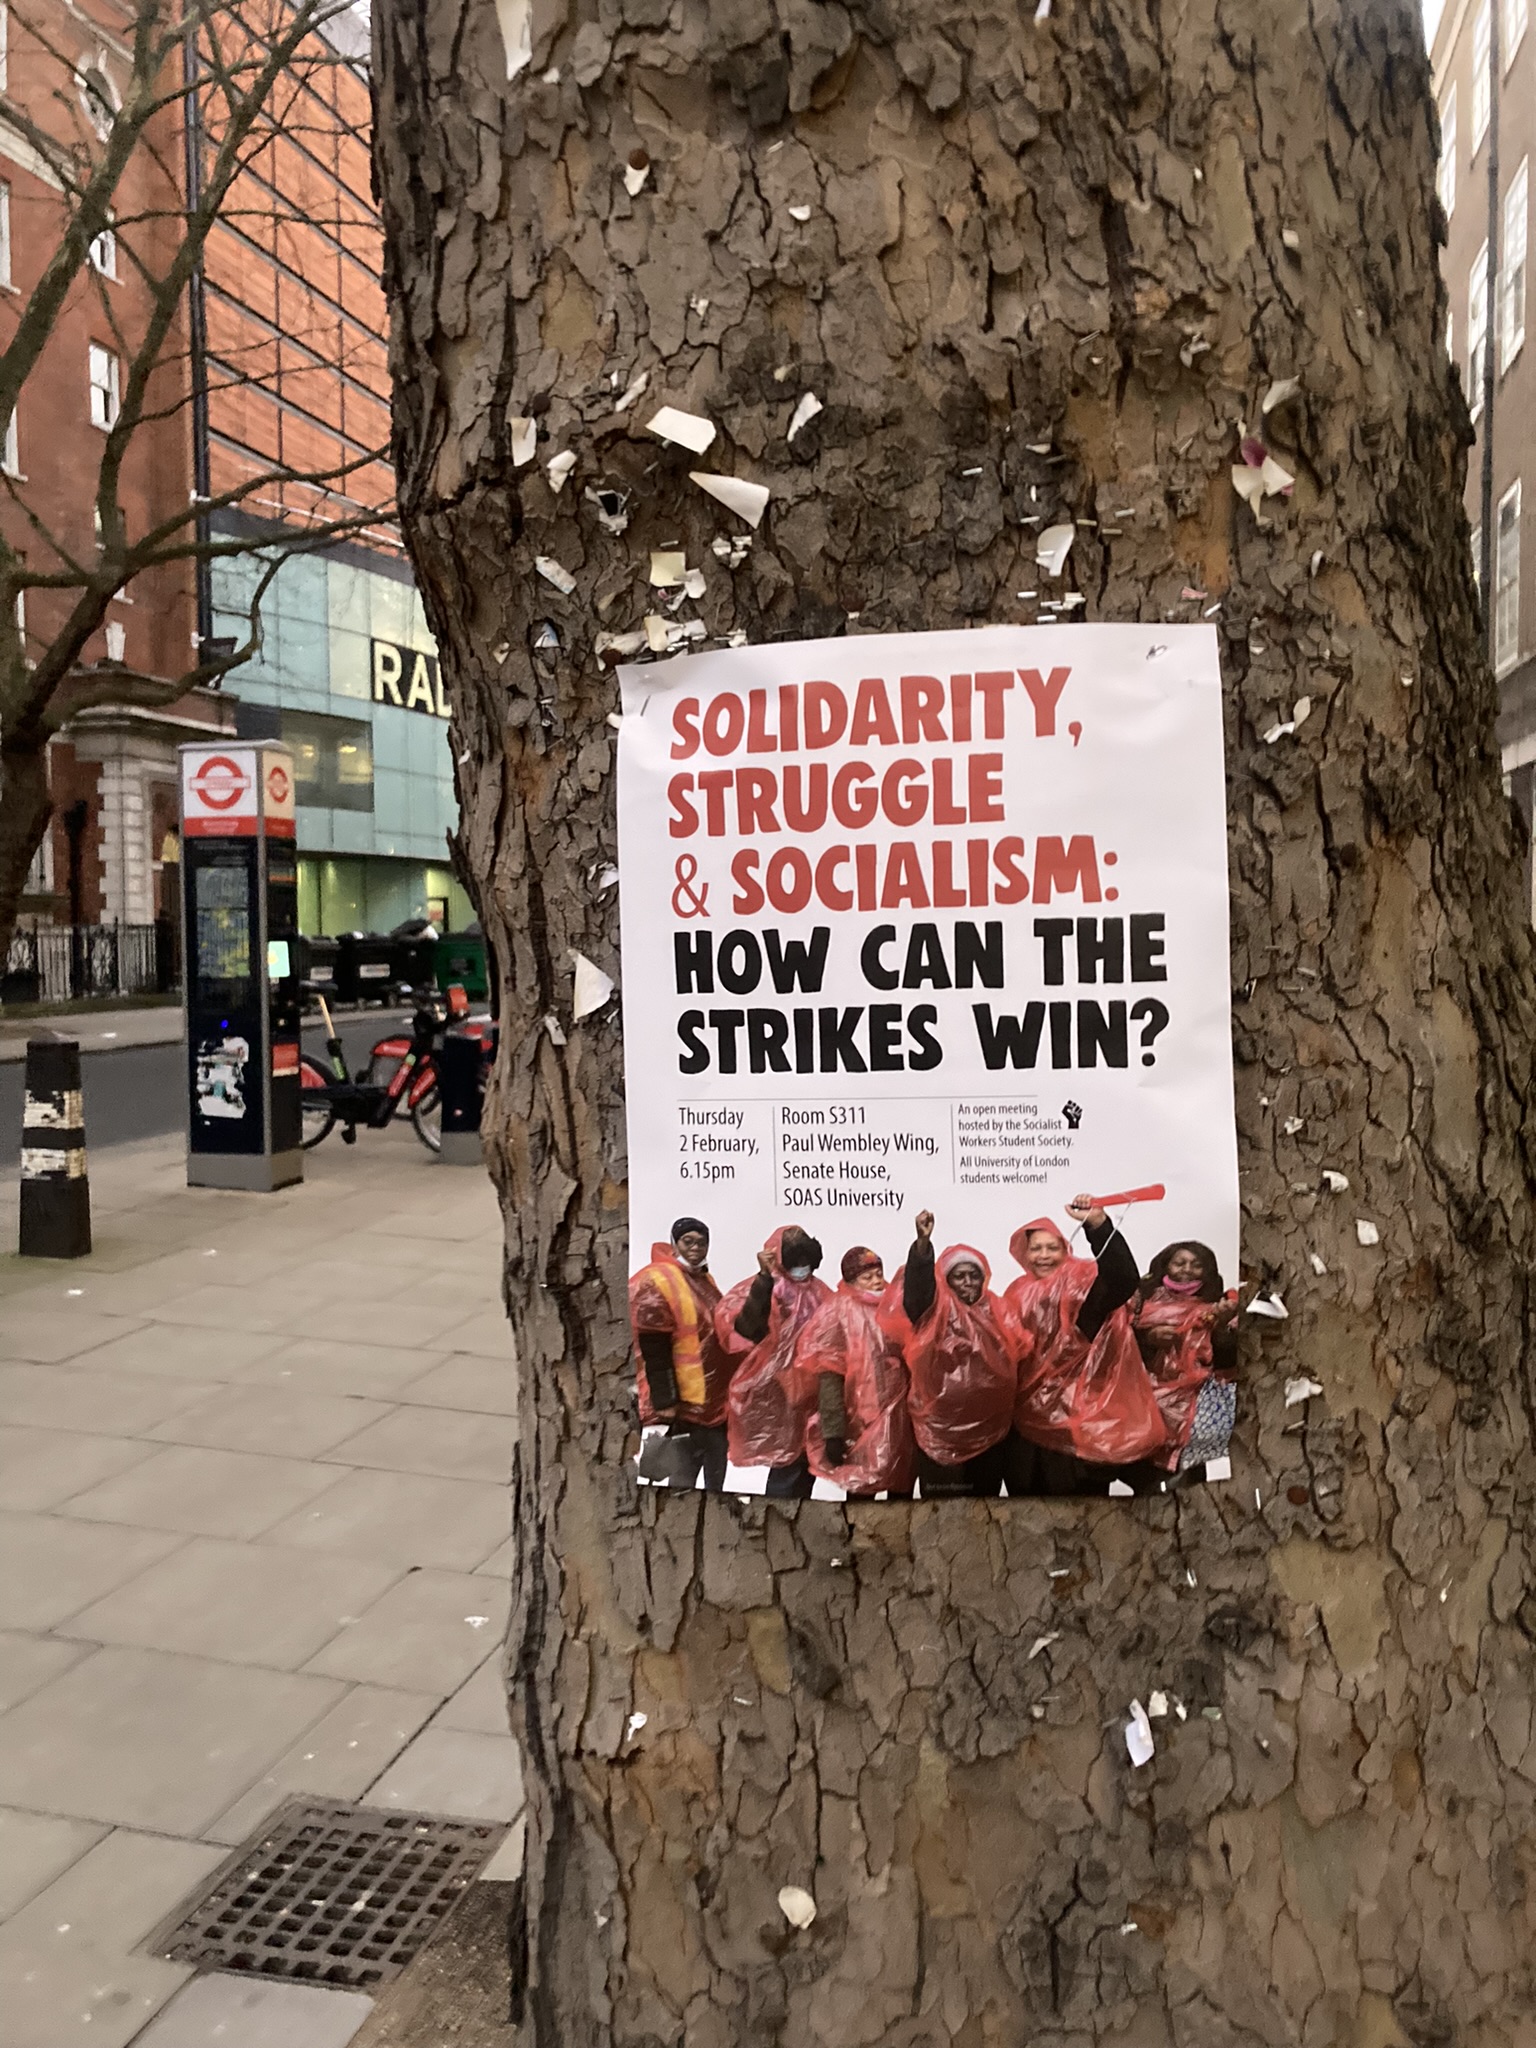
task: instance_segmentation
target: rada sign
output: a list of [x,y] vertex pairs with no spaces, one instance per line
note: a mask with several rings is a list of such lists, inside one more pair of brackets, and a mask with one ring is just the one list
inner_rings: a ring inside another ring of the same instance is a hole
[[435,656],[380,639],[372,639],[371,646],[372,700],[377,704],[386,704],[442,719],[450,717],[450,707],[443,688],[439,663]]

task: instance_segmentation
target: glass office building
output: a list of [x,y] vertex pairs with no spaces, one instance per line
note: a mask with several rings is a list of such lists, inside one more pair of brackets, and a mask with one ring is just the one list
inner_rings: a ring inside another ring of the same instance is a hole
[[[238,730],[246,737],[280,737],[293,749],[296,770],[301,928],[310,934],[389,930],[410,917],[429,917],[444,930],[462,930],[474,915],[468,898],[449,870],[445,840],[457,817],[448,740],[448,707],[419,596],[404,560],[348,543],[284,563],[262,603],[263,643],[258,656],[229,675],[225,688],[238,702]],[[214,563],[214,634],[244,636],[249,596],[262,570],[258,561],[235,558]]]

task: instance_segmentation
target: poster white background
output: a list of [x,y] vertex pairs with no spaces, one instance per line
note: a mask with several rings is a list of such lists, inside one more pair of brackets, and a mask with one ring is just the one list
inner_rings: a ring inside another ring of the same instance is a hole
[[[1127,1208],[1122,1227],[1142,1269],[1166,1241],[1195,1237],[1215,1249],[1227,1286],[1237,1282],[1238,1193],[1230,1041],[1227,855],[1220,682],[1215,631],[1206,626],[1081,625],[855,638],[718,651],[620,670],[619,830],[632,1271],[680,1213],[699,1214],[712,1229],[711,1268],[723,1288],[752,1273],[757,1249],[776,1226],[796,1220],[823,1242],[829,1283],[845,1248],[867,1242],[896,1270],[923,1207],[936,1214],[935,1243],[970,1242],[987,1254],[999,1292],[1015,1275],[1008,1236],[1038,1213],[1060,1216],[1069,1198],[1162,1183],[1164,1199]],[[828,933],[819,988],[774,988],[769,944],[815,946],[818,927]],[[1034,1063],[987,1066],[975,1006],[986,1005],[991,1031]],[[809,686],[817,683],[818,738],[848,713],[835,744],[808,746]],[[915,985],[872,988],[860,954],[880,926],[874,971]],[[775,859],[781,903],[810,900],[793,911],[755,900]],[[976,930],[968,988],[957,955],[961,924]],[[874,1030],[887,1069],[849,1072],[847,1047],[869,1068]],[[786,812],[785,771],[793,769],[802,830]],[[891,799],[865,822],[855,808],[870,789]],[[682,933],[689,955],[681,992],[675,942]],[[847,768],[841,822],[831,798]]]

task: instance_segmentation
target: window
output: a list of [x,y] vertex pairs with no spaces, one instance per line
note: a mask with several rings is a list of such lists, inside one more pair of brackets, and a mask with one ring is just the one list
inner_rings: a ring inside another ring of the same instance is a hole
[[8,91],[8,36],[9,14],[8,5],[4,4],[4,0],[0,0],[0,92]]
[[1487,333],[1488,248],[1485,242],[1473,263],[1469,280],[1468,303],[1468,353],[1466,394],[1473,421],[1480,416],[1483,400],[1485,352]]
[[1472,63],[1472,126],[1471,147],[1474,154],[1480,146],[1489,125],[1490,111],[1490,58],[1491,24],[1490,0],[1483,0],[1474,20]]
[[105,141],[110,134],[119,106],[119,100],[106,68],[104,54],[99,52],[93,60],[82,60],[75,73],[80,104],[92,129],[99,140]]
[[1503,22],[1503,48],[1501,54],[1506,72],[1527,27],[1529,15],[1529,0],[1505,0]]
[[19,461],[19,435],[17,410],[13,409],[6,427],[0,458],[0,467],[6,475],[17,478],[21,477]]
[[0,181],[0,286],[9,287],[13,285],[11,253],[10,199],[10,185]]
[[1448,310],[1447,315],[1445,333],[1445,350],[1448,357],[1454,365],[1455,358],[1454,339],[1454,310]]
[[374,809],[372,736],[370,724],[317,713],[295,713],[284,710],[281,716],[281,737],[293,752],[296,802],[301,805],[370,812]]
[[1479,523],[1471,529],[1471,545],[1472,569],[1475,584],[1481,597],[1482,591],[1481,569],[1482,557],[1482,527]]
[[1438,170],[1437,187],[1445,215],[1449,220],[1455,209],[1457,174],[1457,106],[1456,89],[1453,84],[1440,111],[1441,135],[1441,150]]
[[1499,294],[1501,372],[1507,370],[1522,346],[1525,336],[1526,267],[1528,232],[1528,160],[1521,163],[1505,196],[1503,223],[1503,255]]
[[1520,512],[1521,488],[1518,480],[1500,501],[1497,514],[1495,576],[1494,662],[1497,670],[1516,660],[1519,649]]
[[91,241],[89,248],[89,260],[92,266],[100,275],[113,280],[117,280],[116,243],[114,230],[110,225]]
[[106,348],[94,343],[89,345],[90,414],[92,424],[108,431],[116,422],[120,407],[118,358]]

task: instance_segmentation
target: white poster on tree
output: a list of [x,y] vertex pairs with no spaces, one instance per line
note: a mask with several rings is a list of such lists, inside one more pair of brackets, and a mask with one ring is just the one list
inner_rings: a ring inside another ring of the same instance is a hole
[[1228,897],[1221,688],[1215,631],[1205,626],[1075,625],[865,637],[729,649],[620,670],[619,827],[632,1283],[643,1480],[804,1496],[1140,1491],[1203,1474],[1232,1427],[1238,1196],[1230,1040]]

